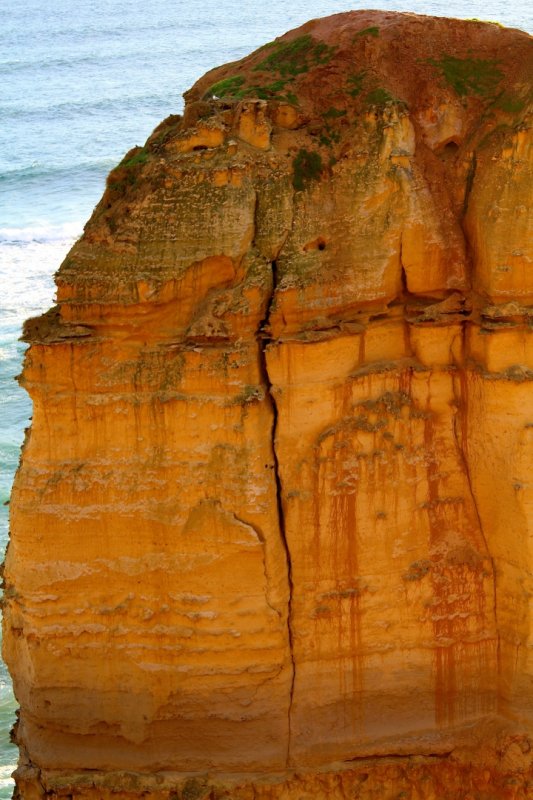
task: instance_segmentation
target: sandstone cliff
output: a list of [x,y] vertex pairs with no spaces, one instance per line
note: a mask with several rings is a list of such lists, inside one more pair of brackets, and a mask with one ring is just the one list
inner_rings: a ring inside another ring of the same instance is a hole
[[184,116],[168,118],[110,174],[105,195],[57,275],[58,306],[25,326],[29,347],[21,380],[34,401],[34,414],[14,488],[11,538],[5,568],[5,652],[21,709],[15,736],[22,754],[16,781],[21,798],[266,798],[533,798],[533,486],[533,266],[531,262],[530,36],[490,24],[377,12],[353,12],[311,22],[232,64],[210,72],[187,93]]

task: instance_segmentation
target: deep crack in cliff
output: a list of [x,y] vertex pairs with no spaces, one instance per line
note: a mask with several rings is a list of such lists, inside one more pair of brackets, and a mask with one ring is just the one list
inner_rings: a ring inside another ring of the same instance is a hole
[[259,356],[262,374],[270,399],[273,417],[271,432],[271,445],[274,471],[279,529],[282,542],[286,557],[288,587],[289,591],[288,596],[287,621],[289,650],[292,671],[288,709],[288,735],[286,761],[286,766],[290,766],[291,742],[291,720],[296,668],[294,656],[292,621],[292,607],[293,589],[291,556],[286,534],[283,504],[283,497],[278,455],[276,449],[276,436],[278,427],[279,415],[272,383],[269,375],[266,356],[266,349],[270,340],[266,333],[278,282],[276,261],[274,259],[271,263],[272,269],[272,288],[264,318],[260,323],[257,336]]

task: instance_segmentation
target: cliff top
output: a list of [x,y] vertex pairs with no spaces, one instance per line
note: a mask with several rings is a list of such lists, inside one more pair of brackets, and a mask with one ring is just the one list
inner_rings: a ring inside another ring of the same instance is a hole
[[477,20],[461,20],[379,11],[353,11],[313,20],[265,45],[239,61],[214,69],[201,78],[185,96],[187,103],[217,98],[231,100],[258,98],[292,104],[308,122],[322,120],[325,125],[370,107],[393,103],[402,103],[420,111],[434,104],[436,97],[447,101],[451,99],[472,110],[490,106],[494,111],[517,112],[525,106],[531,75],[531,38],[524,32]]
[[[174,293],[168,281],[180,281],[189,267],[222,257],[238,275],[246,257],[276,263],[276,292],[332,282],[339,284],[353,279],[350,302],[384,308],[402,294],[401,279],[412,294],[442,299],[451,291],[470,291],[474,272],[481,276],[488,268],[471,265],[475,235],[468,213],[472,189],[490,179],[492,192],[500,181],[492,162],[503,161],[526,183],[525,168],[515,169],[531,103],[532,46],[529,34],[490,23],[375,11],[355,11],[310,21],[236,62],[211,70],[185,94],[185,112],[162,121],[143,147],[134,147],[108,176],[107,189],[84,232],[58,272],[58,303],[153,302]],[[474,289],[496,303],[514,298],[517,286],[524,302],[533,298],[528,282],[509,280],[499,272],[493,282],[481,277]],[[417,260],[434,264],[439,277],[409,274],[408,241],[426,241]],[[90,314],[73,314],[72,322],[91,324]],[[414,230],[425,206],[424,236]],[[379,275],[389,274],[387,288]],[[301,235],[294,232],[305,218]]]

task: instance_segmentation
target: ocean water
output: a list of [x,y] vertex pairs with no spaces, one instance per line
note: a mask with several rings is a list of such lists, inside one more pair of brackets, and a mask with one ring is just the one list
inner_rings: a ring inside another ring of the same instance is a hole
[[[0,551],[5,549],[8,536],[8,500],[24,431],[31,416],[31,402],[13,379],[20,370],[24,347],[18,340],[23,320],[48,308],[54,297],[53,275],[102,193],[107,173],[133,145],[141,144],[161,119],[182,109],[182,93],[209,68],[239,58],[264,43],[311,18],[366,7],[489,20],[531,31],[533,23],[529,0],[476,0],[467,4],[461,0],[377,0],[365,4],[322,0],[270,0],[266,4],[243,0],[127,0],[2,0],[2,32],[0,43]],[[9,742],[9,730],[15,719],[16,703],[6,669],[0,664],[0,800],[12,797],[11,773],[16,763],[16,750]]]

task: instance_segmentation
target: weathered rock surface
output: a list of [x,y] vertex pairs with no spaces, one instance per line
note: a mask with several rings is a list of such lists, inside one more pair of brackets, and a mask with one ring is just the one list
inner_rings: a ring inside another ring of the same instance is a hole
[[13,495],[11,538],[5,568],[5,653],[20,704],[18,790],[22,798],[272,798],[532,798],[533,794],[533,484],[533,271],[531,248],[531,38],[491,24],[376,12],[353,12],[314,22],[201,79],[186,96],[185,116],[169,118],[111,173],[101,202],[57,275],[58,306],[26,326],[28,349],[22,378],[35,406]]

